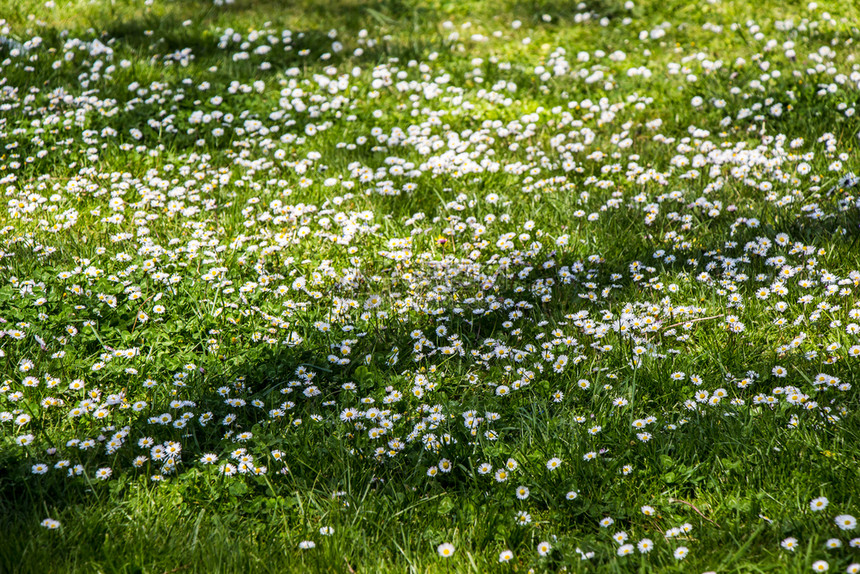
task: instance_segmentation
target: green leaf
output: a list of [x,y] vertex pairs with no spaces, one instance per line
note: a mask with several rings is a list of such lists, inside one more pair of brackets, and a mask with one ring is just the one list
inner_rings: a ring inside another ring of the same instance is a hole
[[228,489],[231,495],[236,496],[242,496],[246,494],[249,490],[247,484],[240,481],[236,481],[231,483]]
[[439,514],[444,515],[449,513],[455,508],[455,504],[452,498],[446,496],[441,499],[438,504],[437,511]]

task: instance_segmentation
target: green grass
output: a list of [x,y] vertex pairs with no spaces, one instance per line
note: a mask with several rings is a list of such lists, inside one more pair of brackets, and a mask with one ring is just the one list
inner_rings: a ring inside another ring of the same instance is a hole
[[[858,186],[836,185],[848,172],[858,173],[859,8],[849,2],[637,1],[415,1],[105,2],[0,2],[0,242],[0,572],[163,573],[196,572],[799,572],[860,570],[859,530],[837,521],[860,513],[859,382]],[[448,559],[437,550],[448,542],[456,549]]]

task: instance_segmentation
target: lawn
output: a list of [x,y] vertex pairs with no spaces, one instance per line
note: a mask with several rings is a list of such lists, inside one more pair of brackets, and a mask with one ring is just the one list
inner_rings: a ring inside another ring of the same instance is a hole
[[345,0],[341,2],[225,0],[0,0],[0,463],[0,573],[428,572],[860,572],[860,176],[860,58],[860,6],[852,2],[622,0]]

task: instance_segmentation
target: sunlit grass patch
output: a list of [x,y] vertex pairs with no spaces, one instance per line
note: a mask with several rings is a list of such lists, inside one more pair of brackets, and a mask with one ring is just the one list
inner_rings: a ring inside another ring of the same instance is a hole
[[857,8],[849,3],[633,2],[298,2],[25,2],[10,5],[0,21],[0,243],[0,508],[3,514],[0,572],[412,571],[721,571],[758,572],[858,571],[856,363],[860,360],[858,236]]

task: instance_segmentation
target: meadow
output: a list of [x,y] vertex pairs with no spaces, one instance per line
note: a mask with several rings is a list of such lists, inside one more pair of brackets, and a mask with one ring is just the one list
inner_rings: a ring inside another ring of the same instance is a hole
[[250,0],[0,0],[0,573],[495,572],[860,572],[860,240],[859,4],[841,1],[643,0],[344,0],[339,2]]

